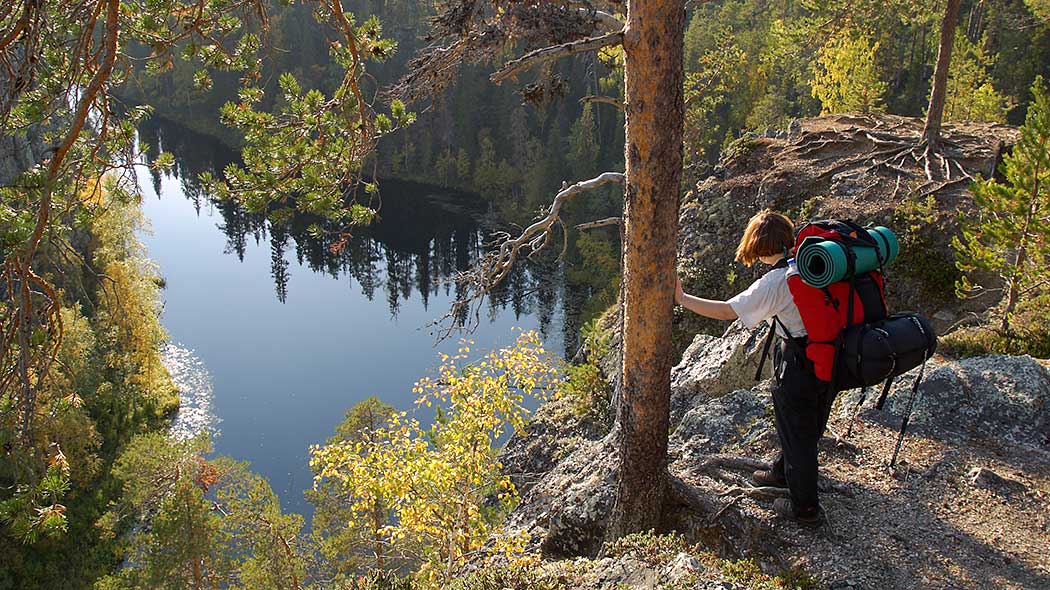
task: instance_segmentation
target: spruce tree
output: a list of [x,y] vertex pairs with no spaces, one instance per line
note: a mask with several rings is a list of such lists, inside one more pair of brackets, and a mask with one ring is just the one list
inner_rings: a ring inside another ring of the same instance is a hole
[[977,182],[972,189],[979,215],[964,215],[962,236],[952,239],[959,267],[967,276],[958,284],[961,295],[977,295],[990,290],[973,282],[977,273],[992,273],[1003,281],[1003,296],[999,313],[999,329],[1005,338],[1011,338],[1011,319],[1019,304],[1043,291],[1050,280],[1050,215],[1050,99],[1040,76],[1032,86],[1033,100],[1029,107],[1020,140],[1011,153],[1005,156],[1002,171],[1008,183],[990,179]]

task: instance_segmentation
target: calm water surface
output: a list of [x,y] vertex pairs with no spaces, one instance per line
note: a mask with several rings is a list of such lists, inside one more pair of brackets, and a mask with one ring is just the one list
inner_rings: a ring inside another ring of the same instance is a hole
[[[152,230],[142,238],[165,280],[163,321],[172,341],[164,352],[186,399],[175,429],[184,434],[203,428],[212,432],[216,452],[251,462],[252,468],[268,478],[287,510],[310,513],[302,492],[311,485],[307,448],[326,440],[350,406],[373,394],[400,409],[414,408],[411,385],[435,365],[437,354],[457,348],[455,339],[436,345],[429,323],[444,314],[456,294],[447,277],[477,259],[483,238],[476,221],[480,205],[475,198],[433,186],[384,181],[381,223],[354,236],[345,251],[333,255],[325,240],[312,238],[305,230],[308,219],[276,231],[262,220],[203,197],[193,180],[202,169],[220,168],[234,156],[222,146],[168,124],[142,130],[145,142],[175,153],[178,163],[171,175],[143,175],[144,210]],[[542,330],[549,349],[558,353],[574,344],[561,330],[576,331],[563,301],[572,299],[559,284],[556,272],[517,272],[504,292],[490,302],[472,339],[480,350],[512,343],[516,327]]]

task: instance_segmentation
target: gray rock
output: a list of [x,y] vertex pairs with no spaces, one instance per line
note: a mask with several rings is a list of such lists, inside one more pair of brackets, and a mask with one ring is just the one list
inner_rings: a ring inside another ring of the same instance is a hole
[[705,455],[720,453],[737,444],[752,442],[773,427],[770,411],[771,401],[769,394],[761,389],[742,389],[729,394],[692,407],[683,418],[671,436],[669,447],[676,457],[685,460],[702,460]]
[[[1002,443],[1031,445],[1045,449],[1050,443],[1050,371],[1032,357],[994,355],[965,359],[957,362],[929,364],[912,408],[909,431],[951,440],[986,438]],[[869,408],[864,418],[897,425],[906,410],[912,385],[918,373],[916,369],[897,379],[882,413]],[[849,401],[843,406],[852,408],[855,402]],[[856,400],[856,391],[849,396]]]
[[666,565],[661,571],[659,577],[660,584],[674,584],[686,580],[691,576],[695,576],[704,569],[702,565],[696,558],[689,554],[681,551],[677,556]]
[[[693,342],[683,354],[682,360],[672,371],[671,422],[675,425],[687,411],[703,399],[721,396],[739,389],[752,387],[758,383],[755,378],[768,328],[765,324],[757,330],[749,330],[736,320],[721,338],[701,334],[696,336]],[[771,377],[771,362],[765,362],[762,379]]]
[[523,497],[521,503],[508,520],[507,527],[509,531],[525,530],[530,532],[532,548],[551,556],[591,556],[596,554],[602,545],[615,497],[615,472],[618,460],[614,431],[599,441],[585,442],[531,488]]
[[578,448],[580,442],[598,440],[607,433],[608,427],[598,416],[590,414],[579,416],[575,414],[568,399],[552,399],[538,409],[522,431],[515,433],[501,450],[499,459],[505,473],[510,476],[519,493],[526,493],[532,485],[557,465],[559,461]]
[[630,556],[625,556],[617,559],[606,558],[596,563],[594,569],[589,573],[587,586],[598,589],[618,590],[627,588],[634,589],[655,589],[659,581],[659,574],[650,564]]
[[948,310],[941,310],[932,315],[932,319],[942,322],[951,322],[955,320],[957,316],[956,314]]

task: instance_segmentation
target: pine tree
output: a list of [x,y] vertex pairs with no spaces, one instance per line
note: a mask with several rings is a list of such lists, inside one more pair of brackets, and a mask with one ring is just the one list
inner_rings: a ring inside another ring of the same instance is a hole
[[[371,496],[372,503],[369,518],[355,519],[355,503],[362,499],[346,492],[339,479],[325,478],[319,465],[313,464],[314,474],[317,479],[313,490],[307,491],[307,499],[316,507],[312,521],[313,535],[316,540],[321,554],[331,566],[330,576],[337,580],[350,580],[356,572],[373,568],[386,569],[389,560],[383,528],[390,524],[391,503],[381,496]],[[346,418],[336,429],[336,433],[325,442],[329,446],[363,443],[362,450],[380,444],[385,429],[389,429],[396,412],[395,408],[374,397],[370,397],[346,411]]]
[[822,113],[862,112],[866,113],[883,111],[883,99],[888,87],[887,83],[881,80],[875,57],[879,47],[879,42],[872,43],[867,35],[858,31],[844,29],[828,41],[818,52],[816,70],[812,84],[812,94],[822,102]]
[[973,44],[963,33],[957,33],[955,41],[954,56],[949,70],[948,85],[944,116],[946,120],[974,121],[1006,123],[1006,112],[1010,102],[1007,98],[996,90],[992,84],[989,69],[994,66],[996,59],[994,55],[989,56],[987,38],[983,38],[980,44]]
[[504,192],[505,184],[500,175],[495,145],[493,141],[490,128],[482,128],[478,134],[479,154],[474,166],[473,181],[473,189],[488,199],[496,199]]
[[455,161],[455,170],[458,182],[460,187],[465,187],[471,178],[471,161],[465,149],[461,147],[458,151]]
[[1019,142],[1011,153],[1004,157],[1003,170],[1007,184],[991,179],[978,182],[972,187],[979,214],[975,220],[972,215],[963,215],[963,234],[953,240],[959,267],[967,276],[958,284],[961,294],[976,295],[989,290],[972,282],[976,272],[991,272],[998,276],[1004,284],[998,328],[1004,337],[1011,338],[1011,319],[1019,304],[1043,291],[1050,280],[1050,221],[1047,216],[1050,211],[1050,100],[1039,76],[1032,87],[1033,96]]
[[573,123],[569,136],[571,166],[574,178],[579,179],[589,178],[595,175],[598,170],[599,145],[593,110],[591,103],[586,103],[578,120]]

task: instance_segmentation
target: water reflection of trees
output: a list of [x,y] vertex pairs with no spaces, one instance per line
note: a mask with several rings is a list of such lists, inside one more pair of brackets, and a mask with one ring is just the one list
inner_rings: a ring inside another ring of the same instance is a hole
[[[260,215],[250,214],[231,202],[210,199],[197,179],[201,172],[217,173],[236,156],[216,142],[170,123],[154,120],[141,127],[140,138],[147,147],[146,160],[154,159],[161,149],[174,153],[176,164],[171,173],[199,213],[203,205],[213,208],[223,219],[219,227],[227,237],[225,252],[243,260],[250,239],[259,245],[269,240],[272,276],[278,301],[286,302],[293,281],[290,260],[293,249],[298,265],[354,284],[369,301],[384,296],[392,316],[397,316],[404,302],[416,296],[429,311],[434,297],[448,298],[464,295],[452,276],[473,264],[486,250],[485,232],[479,221],[485,204],[474,196],[422,184],[387,180],[382,183],[383,204],[378,221],[369,227],[354,230],[348,238],[316,218],[295,216],[285,223],[273,225]],[[500,287],[490,294],[486,309],[490,322],[508,307],[516,318],[535,314],[543,334],[547,337],[559,309],[564,317],[561,328],[567,355],[576,350],[580,303],[588,296],[585,288],[566,282],[561,262],[546,260],[516,267]],[[159,195],[161,176],[153,171],[152,181]],[[468,324],[468,317],[453,318],[458,325]],[[446,309],[432,309],[435,319],[445,313]],[[310,231],[311,225],[319,225],[324,231]]]

